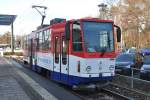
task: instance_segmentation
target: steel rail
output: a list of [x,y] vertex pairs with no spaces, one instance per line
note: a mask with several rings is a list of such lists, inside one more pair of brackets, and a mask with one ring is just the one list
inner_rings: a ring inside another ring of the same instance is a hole
[[[123,88],[120,90],[125,89],[128,91],[131,91],[131,93],[134,92],[132,93],[137,93],[138,97],[140,95],[145,97],[146,98],[150,98],[150,96],[145,93],[143,93],[143,92],[132,89],[125,87],[122,86],[114,83],[112,82],[108,85],[116,86],[114,87]],[[120,93],[118,93],[112,90],[105,88],[103,88],[103,90],[107,90],[106,91],[114,93],[118,95],[119,97],[119,95],[125,98],[130,100],[135,99],[131,97],[133,96],[129,97],[124,95]],[[139,95],[138,96],[138,94],[139,94]]]
[[105,88],[101,89],[106,92],[108,92],[112,94],[120,97],[127,100],[132,100],[132,98],[125,96],[116,92],[112,91],[108,89],[103,89]]
[[113,83],[109,83],[112,85],[117,86],[121,88],[127,89],[127,90],[135,92],[146,96],[150,96],[150,95],[147,95],[147,94],[137,90],[125,87],[123,87],[120,85]]

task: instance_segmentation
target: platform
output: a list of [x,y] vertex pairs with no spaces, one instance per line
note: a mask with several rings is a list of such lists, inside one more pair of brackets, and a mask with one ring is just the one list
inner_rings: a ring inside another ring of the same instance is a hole
[[71,92],[69,91],[60,84],[44,77],[38,74],[27,67],[28,66],[17,63],[16,61],[10,58],[8,59],[1,57],[0,58],[0,100],[3,98],[2,100],[81,100],[80,98]]
[[16,74],[12,67],[10,66],[4,58],[0,57],[0,100],[31,100],[30,98],[26,93],[21,86],[17,81],[15,77],[16,77]]

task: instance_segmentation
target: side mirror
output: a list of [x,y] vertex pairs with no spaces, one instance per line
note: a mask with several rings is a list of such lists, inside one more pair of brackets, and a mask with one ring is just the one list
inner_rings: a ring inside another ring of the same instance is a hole
[[117,42],[121,42],[121,31],[120,27],[118,28],[117,29]]
[[121,42],[121,30],[119,26],[114,25],[115,28],[116,26],[117,30],[117,42]]
[[66,22],[65,29],[65,36],[66,40],[70,40],[70,22]]

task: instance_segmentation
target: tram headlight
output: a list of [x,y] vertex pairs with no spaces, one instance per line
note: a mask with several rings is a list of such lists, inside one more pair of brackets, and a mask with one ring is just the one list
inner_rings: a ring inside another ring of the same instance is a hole
[[114,65],[110,65],[109,70],[114,70],[115,68],[115,66]]
[[92,70],[91,66],[87,66],[86,69],[87,72],[90,72]]

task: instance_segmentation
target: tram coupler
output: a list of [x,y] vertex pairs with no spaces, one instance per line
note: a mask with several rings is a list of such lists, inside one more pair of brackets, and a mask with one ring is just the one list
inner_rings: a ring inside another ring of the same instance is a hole
[[86,84],[82,85],[73,85],[72,88],[73,90],[78,91],[82,91],[86,90],[87,92],[87,90],[94,91],[96,88],[96,84]]

